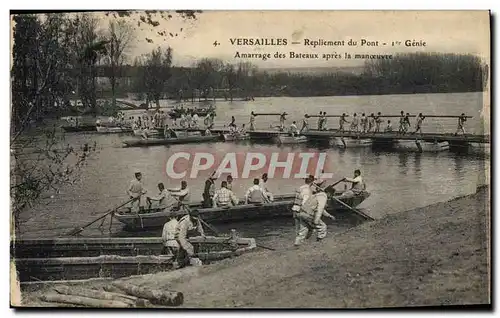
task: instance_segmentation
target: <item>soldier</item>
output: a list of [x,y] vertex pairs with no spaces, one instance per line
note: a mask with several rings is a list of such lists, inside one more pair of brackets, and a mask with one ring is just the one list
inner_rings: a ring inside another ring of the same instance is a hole
[[311,187],[313,194],[303,203],[297,216],[299,222],[298,231],[294,245],[299,247],[305,239],[308,238],[313,230],[317,230],[317,241],[320,241],[326,237],[327,231],[327,226],[321,219],[322,216],[326,216],[334,220],[335,218],[324,210],[328,200],[327,195],[322,188],[312,183]]
[[296,241],[294,245],[300,245],[300,241],[298,240],[300,228],[300,223],[299,216],[302,205],[307,201],[312,194],[311,185],[314,179],[310,174],[305,180],[305,184],[301,185],[296,191],[294,202],[292,209],[295,226]]

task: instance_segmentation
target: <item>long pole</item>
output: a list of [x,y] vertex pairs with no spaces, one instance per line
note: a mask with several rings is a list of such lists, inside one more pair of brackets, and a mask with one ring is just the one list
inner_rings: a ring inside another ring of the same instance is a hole
[[133,198],[114,208],[102,215],[96,219],[90,222],[79,228],[75,228],[71,231],[66,234],[66,235],[71,236],[73,236],[80,233],[81,232],[87,227],[98,221],[102,219],[108,215],[112,213],[121,207],[133,201],[139,199],[137,198]]

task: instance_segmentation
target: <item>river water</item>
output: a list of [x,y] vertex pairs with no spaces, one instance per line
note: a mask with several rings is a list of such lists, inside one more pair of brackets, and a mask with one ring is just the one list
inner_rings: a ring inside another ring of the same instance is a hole
[[[102,135],[94,133],[66,133],[65,142],[75,145],[97,141],[98,152],[92,156],[77,183],[62,190],[52,198],[48,195],[31,209],[24,211],[21,217],[23,223],[19,234],[24,237],[51,237],[60,235],[72,228],[84,224],[127,199],[125,191],[133,177],[133,169],[142,170],[144,183],[149,192],[157,193],[156,184],[161,181],[168,187],[177,187],[180,181],[171,179],[165,174],[165,163],[172,154],[180,151],[225,153],[322,151],[327,154],[327,163],[334,175],[332,182],[347,176],[351,176],[354,169],[361,169],[371,195],[360,207],[376,218],[435,203],[475,192],[476,186],[485,182],[485,175],[489,173],[489,157],[462,155],[449,152],[425,153],[386,152],[369,149],[350,149],[342,150],[330,148],[317,149],[310,145],[278,146],[268,143],[223,143],[178,145],[143,148],[121,148],[121,141],[131,135]],[[464,112],[475,117],[467,122],[467,131],[476,133],[489,132],[489,128],[481,124],[482,93],[462,93],[458,94],[435,94],[290,98],[258,98],[252,102],[217,102],[216,128],[228,123],[234,115],[238,124],[248,122],[250,111],[261,112],[288,112],[288,122],[295,120],[299,122],[305,113],[317,114],[321,111],[333,114],[360,112],[371,113],[397,114],[402,110],[413,113],[457,115]],[[234,228],[243,236],[255,237],[268,244],[277,244],[293,241],[292,219],[282,219],[231,224],[217,226],[224,231]],[[424,132],[455,132],[457,119],[428,119],[423,126]],[[304,181],[276,178],[268,181],[268,187],[275,193],[291,193]],[[122,231],[120,223],[114,220],[111,233],[99,231],[95,225],[82,232],[84,236],[119,235],[157,235],[158,232],[139,234],[128,234]],[[200,201],[205,179],[200,178],[195,180],[188,180],[191,191],[192,200]],[[237,179],[233,188],[237,196],[242,197],[252,181],[247,179]],[[277,118],[257,117],[257,128],[266,128],[277,122]],[[348,224],[330,224],[330,230],[334,232],[352,226]],[[329,118],[328,127],[337,128],[337,119]],[[316,125],[315,120],[310,123]]]

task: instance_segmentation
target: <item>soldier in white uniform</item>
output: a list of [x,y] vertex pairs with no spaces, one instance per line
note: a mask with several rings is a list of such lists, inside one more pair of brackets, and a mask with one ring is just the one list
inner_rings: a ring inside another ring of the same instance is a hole
[[143,195],[148,191],[145,190],[141,181],[142,179],[142,175],[140,171],[136,169],[135,174],[135,178],[131,181],[127,190],[127,193],[131,199],[135,198],[136,200],[132,201],[131,204],[131,211],[134,212],[144,209],[144,199]]
[[328,199],[327,194],[319,187],[312,183],[311,185],[313,193],[302,205],[297,216],[299,222],[298,231],[294,245],[296,246],[300,246],[304,240],[310,236],[311,231],[316,230],[317,234],[317,241],[320,241],[326,237],[327,231],[327,226],[321,219],[322,215],[334,219],[336,219],[325,210]]

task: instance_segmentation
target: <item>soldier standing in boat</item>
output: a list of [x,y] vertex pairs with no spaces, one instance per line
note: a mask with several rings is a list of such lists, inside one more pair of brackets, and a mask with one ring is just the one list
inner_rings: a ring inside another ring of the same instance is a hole
[[289,134],[293,137],[297,136],[298,128],[295,121],[294,120],[290,126],[289,130]]
[[340,118],[339,121],[339,131],[343,133],[345,131],[344,128],[344,124],[349,122],[345,119],[346,115],[347,114],[343,113]]
[[374,113],[371,113],[367,120],[368,124],[368,130],[367,128],[366,132],[371,132],[373,128],[374,131],[375,129],[375,118]]
[[382,117],[381,112],[378,112],[376,117],[375,119],[376,127],[375,132],[379,132],[381,131],[381,127],[380,126],[382,122]]
[[201,260],[194,257],[194,249],[193,245],[189,242],[188,237],[189,232],[196,230],[203,237],[205,236],[203,228],[199,219],[199,212],[195,210],[191,210],[189,214],[183,216],[178,222],[176,229],[176,233],[175,237],[179,245],[178,261],[180,266],[182,267],[186,265],[187,261],[192,265],[202,265]]
[[255,178],[253,182],[253,184],[247,191],[245,195],[245,203],[248,204],[255,204],[266,203],[270,200],[265,196],[263,191],[260,185],[259,184],[259,179]]
[[300,245],[299,235],[300,227],[300,222],[299,215],[302,205],[308,200],[312,193],[311,185],[314,179],[310,174],[305,180],[305,184],[300,186],[296,191],[294,202],[292,209],[295,226],[295,230],[296,238],[295,245]]
[[458,119],[457,129],[455,133],[455,137],[461,131],[464,136],[466,134],[464,126],[465,126],[465,122],[467,121],[467,117],[466,117],[465,113],[462,113]]
[[404,133],[405,119],[404,111],[402,111],[400,112],[399,125],[398,132],[400,133]]
[[302,134],[303,131],[307,132],[309,129],[308,122],[308,118],[309,118],[308,114],[305,114],[303,119],[302,122],[302,126],[299,132],[299,134]]
[[362,115],[360,121],[362,129],[362,132],[365,133],[367,132],[367,127],[368,121],[366,115],[365,117],[365,113],[362,113]]
[[353,132],[358,132],[359,128],[358,127],[359,122],[358,121],[357,114],[355,113],[354,112],[353,117],[351,124],[350,131]]
[[215,184],[216,176],[214,179],[214,174],[213,174],[205,181],[205,185],[203,195],[203,207],[207,208],[213,206],[213,201],[212,199],[215,193]]
[[254,131],[255,129],[255,118],[256,116],[252,110],[250,117],[250,131]]
[[145,190],[141,181],[142,179],[142,174],[139,170],[135,170],[135,178],[131,181],[129,186],[127,190],[127,194],[129,195],[130,199],[137,199],[133,201],[131,203],[131,211],[134,212],[140,211],[144,210],[144,202],[143,196],[147,191]]
[[322,130],[327,130],[327,116],[326,112],[323,112]]
[[280,131],[284,131],[285,127],[286,115],[289,115],[285,112],[283,112],[280,116],[280,124],[279,129]]
[[418,132],[422,133],[421,127],[422,123],[425,118],[422,113],[419,113],[416,124],[416,128],[414,132],[412,133],[415,134]]
[[234,194],[232,191],[227,188],[227,181],[222,181],[221,184],[221,188],[215,191],[215,193],[213,199],[213,206],[214,208],[219,207],[227,207],[232,205],[236,206],[237,205],[239,200],[238,199]]
[[408,132],[411,126],[409,116],[410,118],[410,114],[408,113],[406,113],[404,120],[404,133]]
[[317,231],[317,236],[316,240],[320,241],[326,237],[327,231],[327,226],[321,219],[322,216],[326,216],[334,220],[335,218],[327,212],[325,210],[328,199],[328,197],[324,190],[312,182],[311,184],[312,194],[301,206],[300,211],[297,215],[298,222],[299,222],[297,234],[294,245],[296,246],[300,246],[304,240],[308,238],[312,233],[313,229]]

